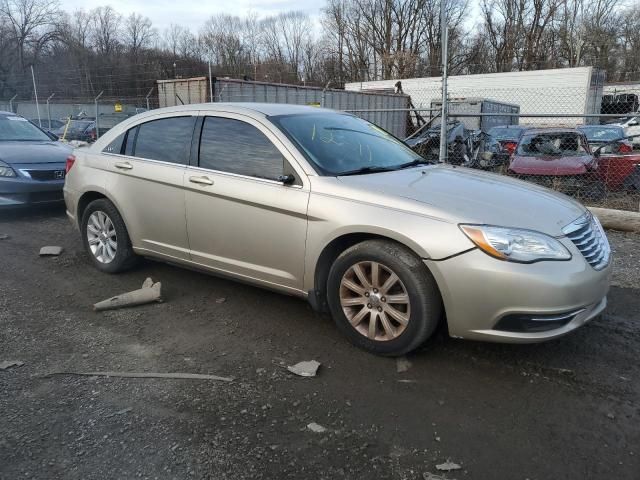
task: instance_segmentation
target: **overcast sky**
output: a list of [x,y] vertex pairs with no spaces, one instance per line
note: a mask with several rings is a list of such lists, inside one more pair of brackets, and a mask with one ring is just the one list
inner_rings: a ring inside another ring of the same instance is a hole
[[317,16],[325,2],[324,0],[206,0],[109,0],[102,2],[91,0],[60,0],[62,6],[66,11],[71,12],[79,8],[90,10],[96,7],[110,5],[120,13],[127,15],[132,12],[137,12],[150,18],[154,26],[160,30],[167,28],[172,22],[188,27],[194,32],[198,30],[205,20],[215,13],[227,13],[242,16],[251,11],[263,16],[291,10],[302,10],[313,16]]

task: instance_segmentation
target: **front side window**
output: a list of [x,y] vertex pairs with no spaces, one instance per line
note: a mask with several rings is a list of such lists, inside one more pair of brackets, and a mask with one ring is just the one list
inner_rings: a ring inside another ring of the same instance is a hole
[[[185,117],[173,117],[150,121],[139,125],[134,148],[133,156],[142,158],[186,165],[188,163],[194,125],[195,117],[187,116]],[[132,128],[129,136],[134,132]],[[127,150],[129,145],[127,140]]]
[[347,114],[331,113],[275,116],[269,119],[280,127],[300,148],[317,168],[321,174],[328,176],[397,169],[416,161],[426,161],[402,142],[378,127],[362,119]]
[[284,173],[284,157],[268,138],[255,127],[245,122],[233,119],[214,117],[206,117],[204,121],[199,148],[199,167],[242,175],[275,180]]

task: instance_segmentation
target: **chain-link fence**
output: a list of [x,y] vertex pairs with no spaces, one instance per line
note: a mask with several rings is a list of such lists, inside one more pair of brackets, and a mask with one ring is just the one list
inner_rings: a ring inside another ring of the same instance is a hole
[[346,90],[270,83],[228,79],[209,79],[206,74],[197,78],[158,82],[145,96],[125,97],[104,97],[66,100],[54,96],[37,104],[32,100],[0,101],[0,110],[10,110],[41,124],[42,128],[55,132],[69,117],[94,121],[95,136],[85,138],[90,141],[123,120],[144,110],[180,104],[208,102],[259,102],[313,105],[351,112],[390,131],[427,159],[491,172],[535,183],[572,196],[585,204],[636,211],[640,208],[640,81],[605,86],[599,72],[589,68],[539,72],[523,72],[455,77],[449,78],[446,123],[446,156],[440,159],[439,148],[442,120],[441,77],[346,84]]
[[600,71],[589,68],[550,71],[461,76],[449,78],[446,114],[446,156],[441,158],[439,149],[442,124],[441,77],[395,81],[378,81],[347,84],[347,90],[376,92],[389,91],[401,92],[409,96],[412,107],[406,111],[409,124],[406,141],[414,150],[427,159],[483,170],[535,183],[569,195],[588,205],[640,211],[640,116],[638,101],[640,97],[640,81],[605,86]]

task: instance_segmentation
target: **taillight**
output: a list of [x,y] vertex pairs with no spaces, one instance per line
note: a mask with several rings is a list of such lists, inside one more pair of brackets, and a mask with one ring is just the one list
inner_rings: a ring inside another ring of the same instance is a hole
[[618,152],[621,153],[631,153],[633,149],[632,148],[631,146],[625,143],[621,143],[620,145],[619,143]]
[[69,155],[66,160],[65,170],[67,175],[75,163],[76,158],[74,155]]
[[515,152],[517,145],[517,143],[515,142],[504,142],[502,145],[504,150],[510,155],[511,155]]

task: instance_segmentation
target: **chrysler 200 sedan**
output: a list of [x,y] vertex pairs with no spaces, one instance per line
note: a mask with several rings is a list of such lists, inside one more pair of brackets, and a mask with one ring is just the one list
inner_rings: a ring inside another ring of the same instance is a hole
[[400,355],[418,347],[444,322],[451,337],[506,342],[537,342],[561,336],[586,323],[605,308],[611,269],[609,243],[598,221],[579,203],[541,187],[479,171],[429,163],[398,140],[369,122],[347,114],[313,107],[271,104],[215,104],[177,106],[148,112],[122,122],[91,146],[77,151],[68,160],[64,193],[69,217],[80,230],[87,253],[98,270],[114,274],[132,266],[140,255],[204,270],[307,299],[315,309],[330,312],[340,330],[356,345],[380,355]]

